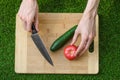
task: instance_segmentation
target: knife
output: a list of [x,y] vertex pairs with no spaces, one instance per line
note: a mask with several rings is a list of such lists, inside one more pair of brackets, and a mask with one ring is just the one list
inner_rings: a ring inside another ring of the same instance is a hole
[[41,53],[44,58],[53,66],[54,65],[51,58],[48,53],[48,52],[43,43],[40,36],[38,34],[36,29],[35,28],[34,22],[32,25],[32,35],[31,36],[33,41]]

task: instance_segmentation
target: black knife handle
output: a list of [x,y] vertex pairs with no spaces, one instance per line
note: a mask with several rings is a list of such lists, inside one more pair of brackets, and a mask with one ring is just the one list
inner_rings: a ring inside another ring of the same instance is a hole
[[37,31],[35,27],[34,23],[32,23],[32,34],[38,33],[37,32]]

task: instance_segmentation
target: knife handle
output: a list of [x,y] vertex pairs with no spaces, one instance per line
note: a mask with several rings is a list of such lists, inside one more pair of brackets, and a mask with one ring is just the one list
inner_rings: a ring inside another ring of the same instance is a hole
[[34,23],[32,23],[32,34],[38,33],[37,32],[37,31],[35,27]]

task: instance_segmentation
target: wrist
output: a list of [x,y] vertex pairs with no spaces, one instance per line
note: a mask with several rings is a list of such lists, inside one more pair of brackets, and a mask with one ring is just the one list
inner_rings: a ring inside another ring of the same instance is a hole
[[85,10],[83,14],[83,16],[87,16],[89,18],[95,18],[97,13],[97,10],[89,10],[91,11]]

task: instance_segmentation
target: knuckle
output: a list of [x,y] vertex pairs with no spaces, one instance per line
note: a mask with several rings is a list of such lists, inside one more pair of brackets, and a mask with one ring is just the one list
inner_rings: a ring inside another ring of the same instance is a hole
[[25,17],[24,17],[20,15],[19,16],[22,21],[25,21]]
[[29,19],[27,19],[27,22],[30,23],[32,21]]
[[85,49],[85,46],[83,46],[82,45],[81,50]]
[[81,46],[78,51],[80,52],[80,51],[86,47],[82,46]]
[[84,37],[84,40],[88,40],[88,36],[86,34]]
[[84,40],[87,40],[88,38],[88,34],[87,33],[83,33],[82,36]]
[[25,17],[21,17],[23,18],[21,19],[25,21]]
[[95,36],[91,35],[90,34],[89,39],[93,39],[94,37]]
[[29,16],[27,17],[26,17],[28,22],[30,22],[32,20]]
[[79,34],[79,31],[77,30],[75,30],[75,34]]
[[22,18],[22,17],[19,13],[18,17],[19,16],[21,20]]
[[87,46],[85,49],[85,52],[88,48]]

